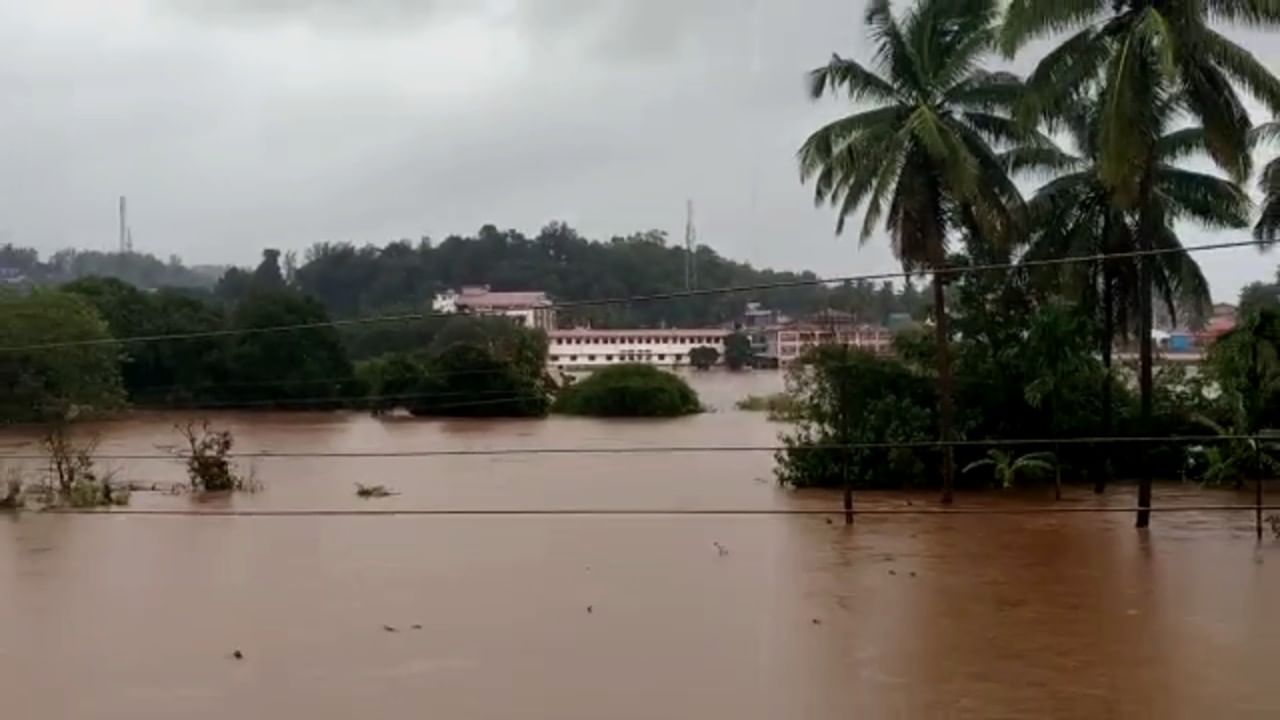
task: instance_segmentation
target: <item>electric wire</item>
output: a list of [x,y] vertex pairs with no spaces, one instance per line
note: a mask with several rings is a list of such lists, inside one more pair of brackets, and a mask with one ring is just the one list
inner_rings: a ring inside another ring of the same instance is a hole
[[[1166,248],[1024,260],[1011,262],[948,266],[922,271],[895,271],[825,278],[808,278],[714,288],[693,289],[624,297],[564,301],[550,304],[552,309],[559,310],[684,299],[698,297],[853,282],[907,278],[921,274],[949,277],[961,274],[1093,262],[1104,262],[1170,254],[1203,252],[1245,247],[1265,247],[1268,243],[1258,240],[1242,240],[1175,248]],[[255,328],[229,328],[204,331],[50,342],[11,346],[0,346],[0,353],[15,353],[109,345],[123,345],[300,331],[324,328],[338,328],[371,324],[418,321],[434,318],[455,317],[445,313],[406,313],[278,325]]]
[[[812,452],[845,450],[928,449],[1071,445],[1164,444],[1191,445],[1246,441],[1280,440],[1280,438],[1264,435],[1227,434],[1223,435],[1142,436],[1101,436],[935,440],[839,443],[748,445],[678,445],[589,447],[577,446],[555,447],[452,449],[430,449],[387,451],[361,450],[335,451],[271,451],[228,452],[228,457],[251,460],[328,458],[333,459],[355,459],[564,455],[611,455]],[[184,459],[186,455],[179,453],[94,453],[95,460],[131,461]],[[0,458],[15,460],[47,460],[47,454],[0,454]]]

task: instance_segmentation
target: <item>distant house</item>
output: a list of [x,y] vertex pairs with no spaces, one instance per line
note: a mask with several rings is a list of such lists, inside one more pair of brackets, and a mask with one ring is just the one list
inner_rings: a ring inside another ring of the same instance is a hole
[[545,293],[540,291],[500,292],[491,291],[488,285],[474,286],[464,286],[458,291],[449,291],[439,294],[433,299],[432,308],[434,312],[446,314],[460,313],[484,316],[503,316],[511,318],[521,325],[550,331],[555,328],[555,306]]
[[0,266],[0,284],[17,284],[22,283],[25,279],[23,272],[18,268],[4,266]]

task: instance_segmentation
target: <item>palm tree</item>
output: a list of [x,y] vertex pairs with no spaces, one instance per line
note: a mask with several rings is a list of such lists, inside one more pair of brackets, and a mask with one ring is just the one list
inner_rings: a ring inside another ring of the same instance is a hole
[[[1076,255],[1130,254],[1136,249],[1137,219],[1144,209],[1127,212],[1116,210],[1100,177],[1097,137],[1098,104],[1082,102],[1066,113],[1060,122],[1077,149],[1076,155],[1051,148],[1016,149],[1005,155],[1012,170],[1031,168],[1063,173],[1040,188],[1027,205],[1033,228],[1032,243],[1024,257],[1031,260]],[[1165,131],[1174,119],[1173,108],[1166,104],[1155,149],[1153,190],[1146,201],[1156,206],[1146,211],[1152,216],[1164,218],[1166,223],[1154,234],[1156,249],[1171,251],[1154,257],[1152,279],[1155,289],[1172,318],[1181,310],[1201,315],[1211,302],[1208,285],[1197,263],[1184,251],[1172,225],[1174,220],[1191,221],[1212,229],[1247,228],[1252,205],[1247,195],[1236,183],[1213,175],[1179,168],[1176,163],[1192,153],[1206,150],[1206,135],[1202,127]],[[1104,435],[1112,431],[1112,348],[1119,327],[1126,335],[1140,291],[1138,283],[1140,259],[1129,256],[1089,264],[1067,265],[1054,269],[1068,290],[1086,307],[1100,305],[1100,350],[1106,373],[1101,394]],[[1094,491],[1104,491],[1106,474],[1099,474]]]
[[[1097,173],[1114,210],[1136,213],[1136,248],[1141,251],[1153,250],[1168,226],[1168,219],[1160,214],[1160,205],[1148,201],[1154,190],[1158,140],[1161,136],[1163,108],[1174,104],[1192,116],[1203,127],[1204,143],[1215,162],[1239,182],[1250,173],[1249,131],[1252,123],[1232,83],[1242,86],[1276,113],[1280,113],[1280,82],[1254,56],[1210,27],[1210,19],[1256,26],[1280,26],[1280,4],[1264,0],[1011,0],[1000,38],[1007,56],[1033,38],[1073,28],[1080,29],[1041,59],[1028,81],[1028,100],[1022,109],[1023,122],[1052,121],[1096,87],[1101,103],[1097,128]],[[1140,360],[1139,384],[1143,422],[1150,422],[1152,395],[1152,307],[1154,262],[1146,255],[1138,263],[1138,285]],[[1150,477],[1145,473],[1139,486],[1137,526],[1148,526],[1151,489]]]
[[[1265,164],[1258,182],[1264,197],[1260,217],[1254,229],[1254,236],[1260,242],[1270,244],[1280,239],[1280,155]],[[1254,131],[1253,140],[1260,142],[1271,140],[1280,140],[1280,121],[1257,126]]]
[[[865,242],[883,218],[894,251],[907,271],[934,269],[940,433],[944,442],[953,439],[953,412],[944,273],[950,229],[967,228],[991,243],[1007,243],[1025,224],[1025,210],[1019,191],[1006,174],[995,148],[1019,142],[1019,128],[1006,113],[1018,99],[1023,85],[1015,76],[983,70],[979,63],[995,43],[996,0],[921,0],[900,19],[893,17],[887,0],[871,0],[865,16],[876,48],[874,69],[838,55],[810,74],[812,97],[846,94],[854,102],[866,101],[875,105],[838,119],[813,132],[798,152],[802,181],[814,181],[816,202],[829,202],[838,211],[837,232],[842,232],[847,218],[865,204],[861,238]],[[951,503],[954,475],[953,452],[945,445],[943,457],[943,502]],[[1049,141],[1032,134],[1032,140]]]
[[1251,163],[1248,140],[1252,123],[1232,83],[1243,87],[1275,113],[1280,113],[1280,81],[1248,51],[1211,28],[1210,20],[1260,27],[1280,27],[1280,3],[1262,0],[1011,0],[1001,32],[1001,46],[1009,56],[1031,39],[1077,27],[1078,31],[1042,58],[1027,82],[1029,103],[1023,108],[1033,118],[1056,118],[1077,101],[1082,90],[1097,86],[1102,102],[1098,136],[1100,177],[1122,205],[1132,207],[1140,196],[1147,163],[1161,124],[1160,103],[1167,95],[1177,98],[1183,108],[1204,127],[1208,149],[1215,162],[1240,182],[1248,176]]

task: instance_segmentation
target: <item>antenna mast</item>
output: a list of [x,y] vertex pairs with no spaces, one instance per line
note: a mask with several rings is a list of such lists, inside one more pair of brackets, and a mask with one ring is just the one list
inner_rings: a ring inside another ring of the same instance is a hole
[[685,264],[685,272],[686,290],[697,289],[697,277],[695,251],[696,245],[696,230],[694,224],[694,211],[693,202],[690,198],[687,202],[687,215],[685,233],[685,247],[686,251]]
[[124,195],[119,197],[119,253],[124,254],[132,253],[133,246],[131,229],[128,224],[127,213],[127,199]]

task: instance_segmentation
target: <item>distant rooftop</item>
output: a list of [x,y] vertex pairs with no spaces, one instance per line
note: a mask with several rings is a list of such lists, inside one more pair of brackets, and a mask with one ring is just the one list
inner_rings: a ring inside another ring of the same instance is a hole
[[488,286],[464,286],[456,298],[456,304],[460,307],[495,308],[527,308],[548,307],[553,304],[544,291],[495,292],[490,290]]
[[731,330],[721,327],[713,328],[657,328],[607,329],[579,328],[553,330],[548,334],[552,337],[604,337],[627,336],[679,337],[702,336],[721,336],[730,334]]

